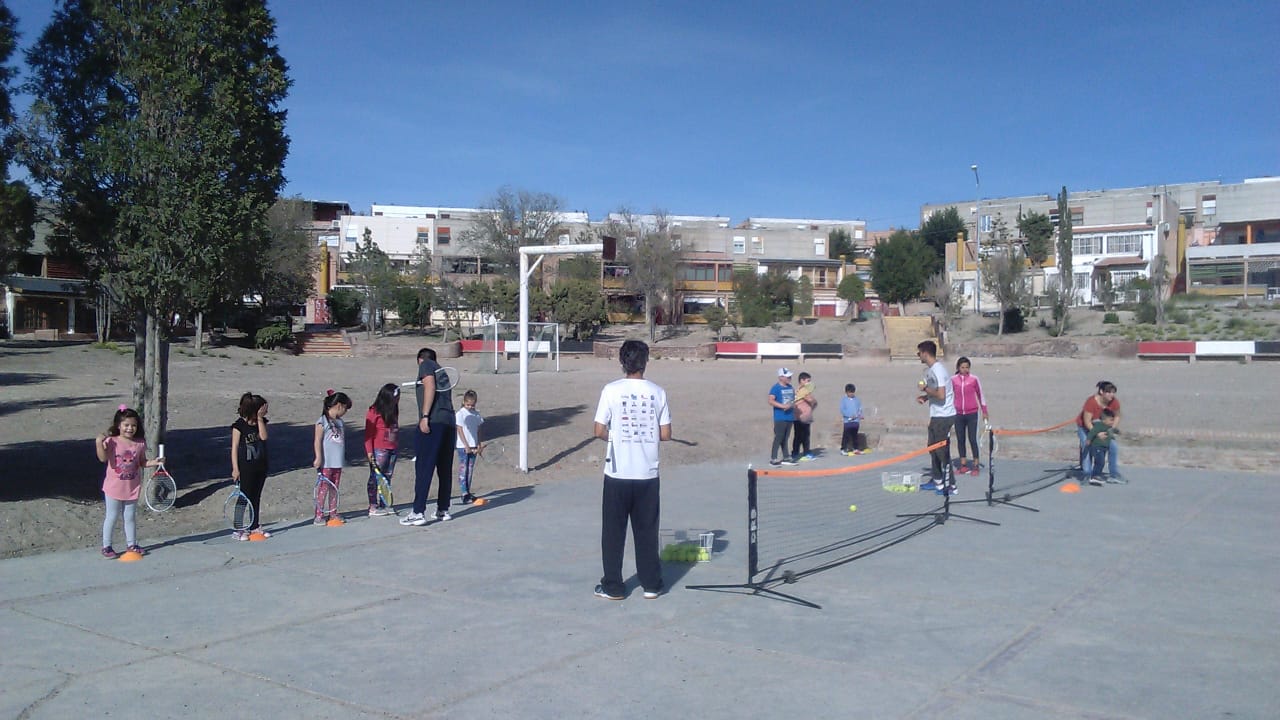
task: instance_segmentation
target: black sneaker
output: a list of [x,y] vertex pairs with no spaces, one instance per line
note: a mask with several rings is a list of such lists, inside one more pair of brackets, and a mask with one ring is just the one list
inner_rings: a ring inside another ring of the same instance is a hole
[[1093,486],[1102,486],[1104,483],[1103,479],[1099,476],[1091,475],[1088,480],[1088,483]]
[[620,595],[613,595],[605,591],[602,585],[597,585],[594,590],[595,597],[596,596],[603,599],[618,601],[625,599]]
[[461,499],[461,503],[465,505],[472,504],[476,499],[474,495],[470,493],[465,493]]
[[771,459],[768,463],[772,466],[780,466],[781,462],[777,460],[773,460]]

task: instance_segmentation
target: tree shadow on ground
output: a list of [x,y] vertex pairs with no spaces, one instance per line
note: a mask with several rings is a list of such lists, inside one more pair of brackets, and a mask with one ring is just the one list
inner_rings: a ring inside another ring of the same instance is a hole
[[[0,466],[6,469],[0,479],[0,502],[58,498],[79,501],[100,500],[105,465],[97,460],[92,438],[72,441],[38,441],[10,444],[0,447]],[[176,481],[180,493],[174,505],[181,507],[191,506],[230,485],[230,424],[218,427],[170,430],[165,437],[167,461],[166,466]],[[271,423],[269,438],[269,469],[272,476],[312,466],[314,429],[311,424]],[[362,440],[348,432],[348,456],[363,457]],[[76,404],[100,402],[103,398],[82,398]]]
[[100,396],[60,397],[13,403],[0,403],[0,417],[26,411],[56,408],[65,408],[83,405],[100,403],[115,398],[114,394]]

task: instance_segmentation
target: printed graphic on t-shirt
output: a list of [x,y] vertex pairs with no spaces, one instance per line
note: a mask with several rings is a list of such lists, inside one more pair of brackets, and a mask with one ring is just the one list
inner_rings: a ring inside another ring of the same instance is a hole
[[253,432],[244,434],[243,439],[245,446],[245,457],[246,461],[252,462],[259,459],[261,452],[260,442],[257,432]]
[[617,443],[644,442],[658,442],[658,424],[655,394],[641,395],[632,393],[622,396],[619,422],[612,438]]
[[132,449],[122,449],[117,451],[115,458],[115,467],[121,479],[126,482],[132,482],[138,479],[138,453]]

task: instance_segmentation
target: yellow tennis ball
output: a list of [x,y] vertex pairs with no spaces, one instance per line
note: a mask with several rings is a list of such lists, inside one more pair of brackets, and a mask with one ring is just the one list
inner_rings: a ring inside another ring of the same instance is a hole
[[852,512],[856,512],[857,508],[856,504],[849,506],[849,510]]

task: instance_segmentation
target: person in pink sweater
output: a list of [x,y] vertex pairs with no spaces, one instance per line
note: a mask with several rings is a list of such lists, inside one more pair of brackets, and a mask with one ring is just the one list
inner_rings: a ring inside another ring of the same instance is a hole
[[[956,417],[955,430],[958,443],[959,462],[958,473],[963,474],[967,472],[973,475],[979,475],[978,414],[980,410],[983,421],[988,420],[988,410],[978,377],[971,374],[971,363],[968,357],[960,357],[957,362],[956,372],[951,379],[953,388]],[[966,457],[966,437],[972,448],[972,465],[968,464]]]

